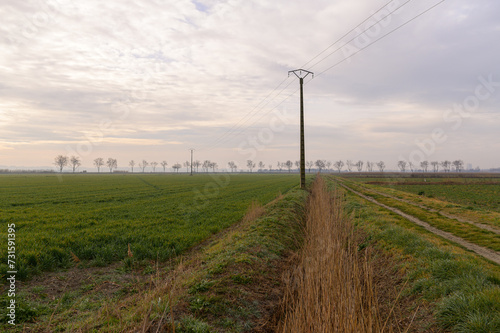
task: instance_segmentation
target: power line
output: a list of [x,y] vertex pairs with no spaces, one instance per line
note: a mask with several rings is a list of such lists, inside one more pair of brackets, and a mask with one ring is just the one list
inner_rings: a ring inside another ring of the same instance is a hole
[[[237,131],[261,110],[280,95],[291,83],[289,84],[270,100],[259,108],[259,105],[271,96],[288,78],[288,76],[248,113],[229,129],[215,140],[207,147],[201,150],[210,150],[213,148],[226,141],[224,139]],[[391,0],[356,26],[350,30],[336,41],[330,45],[303,65],[302,68],[317,58],[329,49],[358,28],[390,4],[396,0]],[[411,1],[409,0],[408,1],[377,21],[374,25],[378,23]],[[314,64],[313,67],[323,61],[332,54],[340,49],[340,48]],[[356,38],[363,33],[372,27],[373,25],[363,31],[354,38]],[[264,116],[276,109],[277,106],[264,114]],[[288,96],[287,98],[278,104],[279,107],[286,99],[292,96]],[[257,121],[263,118],[261,116]],[[254,112],[258,107],[258,111]]]
[[[377,21],[359,33],[354,37],[345,43],[347,44],[351,42],[356,39],[388,17],[406,5],[412,1],[413,0],[407,0],[407,1],[395,9],[391,12],[390,12],[385,16],[381,18]],[[340,47],[331,52],[320,60],[313,64],[310,68],[314,68],[317,65],[325,60],[329,57],[337,52],[343,48],[343,46]],[[353,29],[342,37],[343,38],[348,35],[354,30],[359,27],[362,23],[357,26],[357,27]],[[340,41],[342,39],[340,39],[334,44],[333,44],[326,49],[328,49]],[[384,8],[385,6],[372,15],[373,16],[374,15]],[[363,23],[369,20],[372,17],[368,17]],[[326,50],[322,52],[323,54]]]
[[374,44],[398,30],[405,26],[411,22],[425,14],[436,7],[442,3],[446,1],[447,0],[441,0],[441,1],[432,6],[414,17],[400,25],[386,34],[372,42],[368,44],[352,54],[331,66],[317,74],[316,77],[319,76],[335,67],[347,60]]
[[[230,136],[236,132],[242,133],[273,111],[277,108],[292,96],[296,94],[299,89],[296,90],[291,94],[286,97],[278,104],[272,108],[244,129],[240,131],[244,124],[250,120],[259,112],[270,103],[283,93],[293,82],[291,82],[287,85],[276,95],[270,99],[263,105],[259,107],[266,100],[288,80],[288,76],[277,86],[248,113],[206,148],[201,150],[210,150],[226,142]],[[372,42],[345,58],[317,74],[316,77],[321,75],[337,66],[356,55],[370,46],[393,33],[433,9],[446,0],[441,0],[441,1],[422,12],[416,16],[397,27],[381,37]],[[305,63],[303,67],[319,57],[332,47],[358,28],[379,12],[390,4],[396,0],[391,0],[356,26],[318,54]],[[413,0],[407,0],[407,1],[386,15],[379,19],[373,24],[358,34],[348,42],[348,43],[354,40],[379,23],[386,18],[412,1]],[[342,49],[341,46],[312,65],[311,68],[316,66],[320,63],[324,61],[333,54]],[[312,79],[304,83],[305,84],[309,83]]]
[[[246,123],[265,107],[284,92],[287,88],[294,82],[292,81],[284,87],[279,93],[270,100],[263,105],[252,115],[247,119],[243,121],[246,116],[242,119],[229,130],[221,136],[213,143],[207,147],[202,150],[208,151],[212,149],[220,144],[227,142],[228,137],[232,134],[241,129],[244,125]],[[270,112],[276,108],[283,103],[283,101],[269,111]],[[289,78],[287,77],[280,85],[285,82]],[[251,111],[253,111],[257,108],[255,108]],[[272,90],[275,91],[276,89]],[[253,124],[256,122],[252,123]]]
[[198,150],[210,150],[214,146],[218,145],[225,137],[232,134],[233,132],[238,130],[241,126],[255,115],[254,111],[259,111],[262,109],[283,92],[283,90],[287,88],[291,83],[289,84],[283,89],[275,96],[262,106],[259,109],[259,105],[263,103],[267,99],[287,81],[289,77],[287,77],[276,86],[273,90],[268,93],[266,97],[262,99],[259,103],[255,105],[253,109],[250,111],[229,129],[210,144],[205,148]]
[[[402,24],[385,35],[374,41],[356,52],[352,54],[348,57],[340,61],[319,73],[320,74],[315,74],[316,77],[323,74],[327,71],[339,65],[343,62],[349,59],[375,43],[393,33],[431,10],[446,0],[443,0],[438,3],[432,6],[408,21]],[[298,89],[288,96],[283,100],[274,108],[265,113],[265,114],[250,125],[251,126],[262,119],[265,116],[271,112],[288,99],[299,91]],[[393,13],[398,10],[404,5],[411,1],[409,0],[401,6],[396,9],[390,13]],[[364,31],[357,35],[354,39],[361,35],[373,26],[373,25]],[[387,16],[374,23],[376,24],[387,17]],[[311,78],[308,82],[304,82],[304,85],[306,85],[313,79]],[[354,27],[351,31],[355,29]],[[314,57],[317,58],[318,56]]]
[[[288,76],[263,99],[249,112],[228,130],[216,139],[207,147],[199,150],[210,150],[213,148],[228,140],[224,140],[224,139],[237,131],[261,110],[280,95],[291,83],[289,84],[283,89],[275,96],[266,103],[259,108],[259,105],[271,96],[288,78]],[[303,67],[318,57],[325,52],[330,48],[371,18],[395,0],[391,0],[368,17],[355,27],[353,28],[343,36],[324,50],[307,62]],[[273,111],[277,106],[264,114],[266,115]],[[278,106],[282,104],[285,100],[291,96],[289,96],[284,100],[278,104]],[[259,120],[263,118],[264,117],[260,117]]]
[[[329,49],[351,33],[352,32],[358,28],[364,23],[366,22],[379,12],[390,4],[396,0],[392,0],[387,3],[381,7],[374,13],[369,16],[364,20],[356,26],[350,30],[337,40],[322,51],[307,62],[300,67],[304,68],[311,62],[327,51]],[[410,0],[407,2],[412,1]]]
[[[246,131],[251,128],[251,126],[257,123],[273,111],[275,110],[291,97],[296,94],[299,90],[300,89],[296,89],[294,92],[288,95],[276,105],[272,108],[270,109],[266,112],[260,117],[254,121],[248,126],[239,132],[238,134],[244,133]],[[222,144],[227,142],[230,138],[228,137],[222,141],[218,144]],[[207,149],[205,150],[211,150],[216,147],[214,146]],[[287,85],[287,87],[291,85],[292,81],[291,83]],[[307,84],[307,82],[310,82],[310,80],[304,83]]]

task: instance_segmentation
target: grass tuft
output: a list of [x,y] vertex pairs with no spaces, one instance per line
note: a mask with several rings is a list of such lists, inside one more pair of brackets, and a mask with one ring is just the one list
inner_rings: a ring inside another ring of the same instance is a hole
[[445,299],[438,305],[437,312],[438,322],[445,328],[452,328],[459,333],[472,332],[497,332],[500,327],[500,289],[497,287],[491,287],[479,293],[472,294],[465,291],[458,292]]

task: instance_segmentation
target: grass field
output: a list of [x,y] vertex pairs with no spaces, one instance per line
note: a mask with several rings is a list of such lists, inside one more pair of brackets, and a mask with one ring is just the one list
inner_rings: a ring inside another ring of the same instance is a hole
[[[360,182],[358,178],[344,178],[354,189],[380,202],[417,218],[440,230],[451,233],[463,239],[495,251],[500,251],[500,237],[497,232],[500,228],[500,215],[496,210],[487,210],[487,205],[493,198],[498,201],[498,198],[488,196],[492,187],[498,185],[480,185],[470,182],[466,186],[463,179],[463,185],[455,185],[461,187],[461,191],[453,190],[448,183],[457,182],[453,180],[429,182],[433,185],[401,185],[399,186],[413,188],[414,186],[421,187],[430,191],[440,192],[444,194],[441,198],[427,197],[422,191],[418,192],[414,189],[409,191],[401,190],[398,185],[394,185],[394,180],[389,181],[380,179]],[[450,200],[446,201],[448,197],[454,198],[462,196],[463,204]],[[411,183],[424,184],[423,179],[413,179]],[[488,230],[485,225],[495,229]],[[480,207],[473,207],[474,203]]]
[[395,189],[451,202],[470,207],[473,209],[482,209],[500,212],[500,183],[496,184],[481,184],[470,183],[457,185],[453,184],[445,185],[387,185]]
[[[298,175],[227,174],[167,175],[156,174],[18,175],[0,176],[0,236],[7,242],[7,225],[16,224],[17,279],[24,279],[17,295],[17,332],[155,331],[161,327],[166,331],[189,332],[247,332],[259,327],[271,327],[280,318],[286,318],[295,305],[305,304],[297,318],[307,313],[326,290],[346,291],[352,288],[338,278],[343,274],[351,283],[354,270],[349,264],[371,265],[368,274],[360,273],[362,289],[371,285],[368,275],[373,276],[373,290],[382,300],[372,320],[363,309],[345,317],[354,320],[369,320],[366,332],[390,325],[395,331],[458,332],[496,332],[500,327],[500,266],[484,255],[440,234],[444,232],[488,251],[500,251],[500,213],[495,208],[486,189],[494,189],[499,178],[429,177],[425,178],[393,175],[386,177],[358,177],[354,174],[325,176],[328,188],[339,192],[309,192],[298,190]],[[352,244],[352,255],[336,267],[335,279],[330,279],[332,270],[322,260],[335,263],[328,255],[340,258],[334,250],[345,250],[345,246],[329,244],[340,232],[329,230],[331,219],[319,218],[325,225],[310,229],[312,216],[338,211],[332,220],[345,227],[344,219],[351,221],[354,229],[346,233],[339,244]],[[304,282],[318,281],[316,286],[305,284],[304,292],[317,291],[302,299],[296,297],[297,277],[290,274],[305,272]],[[355,296],[334,297],[319,308],[332,315],[332,302],[350,300]],[[319,265],[308,273],[295,264],[312,262],[306,253],[318,260]],[[0,314],[3,319],[8,300],[5,284],[0,299]],[[434,232],[397,213],[394,208],[433,227]],[[285,307],[283,295],[287,277],[292,288],[285,292],[293,296]],[[430,189],[443,192],[442,196],[430,194]],[[8,254],[6,247],[0,249],[3,259]],[[426,193],[410,189],[421,185]],[[327,287],[326,281],[337,283],[336,287]],[[463,204],[452,197],[463,195]],[[449,186],[475,190],[458,191]],[[328,274],[318,279],[317,271]],[[0,264],[3,271],[7,271],[4,260]],[[0,331],[9,325],[0,322]],[[327,206],[335,202],[338,209]]]
[[441,177],[433,177],[434,174],[419,174],[412,177],[404,177],[394,175],[386,177],[368,177],[359,178],[355,176],[348,178],[368,184],[374,184],[398,190],[438,199],[469,207],[469,209],[479,209],[500,212],[500,175],[488,174],[479,176],[477,175],[463,175],[453,174],[448,177],[442,174],[435,174]]
[[[465,249],[462,243],[457,243],[442,236],[438,231],[444,231],[470,243],[478,245],[491,251],[500,251],[500,214],[495,211],[489,211],[484,208],[487,200],[481,201],[482,205],[478,208],[471,207],[472,195],[479,195],[464,191],[463,196],[469,198],[463,205],[427,197],[413,191],[401,191],[394,183],[408,182],[415,183],[424,182],[424,179],[376,178],[337,177],[330,179],[337,184],[341,182],[350,188],[345,193],[347,211],[353,214],[356,224],[369,234],[370,243],[390,254],[406,276],[408,287],[402,295],[421,298],[434,305],[432,318],[429,318],[427,331],[446,331],[466,333],[479,332],[498,332],[500,328],[500,266],[471,251]],[[442,179],[432,181],[432,185],[419,185],[429,189],[441,190],[444,198],[454,198],[452,193]],[[432,232],[387,208],[396,208],[403,213],[417,218],[436,229]],[[456,185],[461,187],[472,186],[477,192],[496,185],[479,185],[477,181],[466,179],[471,185]],[[386,207],[378,205],[366,198],[375,200]],[[354,193],[352,189],[366,197]]]
[[[61,177],[54,175],[10,175],[0,176],[0,222],[3,227],[0,233],[6,244],[7,225],[15,223],[18,279],[22,279],[37,273],[70,266],[79,261],[82,265],[103,266],[127,258],[129,247],[134,259],[153,259],[166,260],[241,219],[252,200],[263,204],[271,200],[280,192],[284,193],[298,184],[297,175],[197,175],[193,177],[182,175],[139,174],[135,175],[65,175]],[[1,257],[6,258],[7,246],[0,248]],[[6,261],[2,261],[1,272],[7,271]]]

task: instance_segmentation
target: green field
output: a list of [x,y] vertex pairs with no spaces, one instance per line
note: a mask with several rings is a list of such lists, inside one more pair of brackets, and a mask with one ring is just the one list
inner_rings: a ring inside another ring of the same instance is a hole
[[391,185],[389,186],[398,190],[399,190],[447,201],[477,209],[494,210],[492,211],[500,212],[500,184],[487,184],[489,185],[470,183],[469,184],[453,185],[452,184],[446,185]]
[[490,210],[491,211],[500,212],[500,174],[496,177],[488,175],[470,177],[453,175],[446,177],[441,174],[435,174],[441,177],[433,177],[433,174],[426,175],[421,174],[416,177],[399,177],[391,176],[387,177],[367,178],[349,177],[349,179],[358,181],[368,184],[372,184],[407,192],[466,206],[470,209]]
[[[192,177],[185,175],[138,174],[134,175],[12,175],[0,176],[0,219],[2,227],[0,234],[6,245],[7,225],[14,223],[16,231],[16,250],[18,278],[26,278],[36,273],[71,266],[77,261],[94,266],[105,266],[127,257],[129,244],[135,260],[154,259],[165,260],[182,252],[211,235],[229,226],[242,218],[253,200],[265,205],[280,192],[285,193],[298,184],[297,175],[196,175]],[[7,258],[7,246],[0,248],[1,258]],[[5,259],[0,266],[2,272],[8,271]]]
[[[216,331],[245,332],[262,324],[262,319],[274,313],[266,305],[281,306],[274,291],[280,287],[291,251],[299,251],[304,231],[302,223],[310,213],[306,203],[309,192],[298,190],[298,175],[242,174],[198,174],[194,176],[170,174],[56,174],[50,175],[0,175],[0,237],[7,243],[8,225],[16,224],[16,278],[24,280],[17,296],[17,332],[82,331],[120,332],[141,330],[147,322],[158,323],[172,315],[171,304],[175,307],[174,320],[180,332]],[[390,260],[391,273],[381,264],[380,278],[393,275],[386,279],[400,307],[415,318],[414,331],[497,332],[500,327],[500,266],[480,252],[472,252],[462,245],[464,241],[490,251],[500,251],[500,215],[493,201],[499,196],[486,191],[498,188],[498,178],[430,177],[356,177],[352,175],[327,176],[329,188],[339,190],[331,199],[343,198],[346,216],[350,216],[359,232],[358,250],[374,251],[374,260]],[[436,229],[460,238],[451,240],[389,209],[394,208],[421,220]],[[0,299],[2,319],[9,300],[4,283]],[[7,246],[0,248],[2,274],[6,271]],[[465,195],[464,203],[456,203],[453,198]],[[441,201],[429,190],[442,191]],[[206,239],[210,239],[191,251],[186,251]],[[400,327],[406,329],[412,325],[409,320]],[[4,321],[0,325],[0,331],[10,325]],[[231,229],[210,237],[232,225]],[[386,206],[377,205],[370,198]]]
[[[401,294],[420,298],[433,305],[432,313],[425,321],[424,330],[410,330],[410,331],[471,333],[476,332],[500,332],[500,266],[463,247],[456,238],[496,251],[500,251],[500,222],[499,213],[474,208],[469,209],[470,202],[465,201],[464,206],[427,197],[413,190],[405,191],[398,186],[408,187],[421,186],[425,189],[441,190],[444,198],[452,198],[451,185],[443,184],[443,179],[432,181],[432,185],[396,185],[395,183],[417,183],[430,180],[422,178],[393,177],[389,178],[345,177],[331,177],[330,182],[347,185],[344,192],[347,211],[354,217],[355,223],[368,233],[367,239],[376,247],[391,255],[394,261],[399,263],[401,271],[405,271],[405,282],[408,287]],[[434,231],[426,229],[407,218],[387,208],[396,208],[404,214],[413,216],[433,227]],[[463,188],[470,186],[481,192],[496,185],[479,185],[475,179],[459,179],[475,185],[454,185]],[[439,235],[436,231],[444,231],[456,236],[452,241]],[[479,224],[488,226],[489,230],[478,228]],[[386,206],[383,207],[368,199],[373,199]],[[468,191],[465,195],[473,196]]]

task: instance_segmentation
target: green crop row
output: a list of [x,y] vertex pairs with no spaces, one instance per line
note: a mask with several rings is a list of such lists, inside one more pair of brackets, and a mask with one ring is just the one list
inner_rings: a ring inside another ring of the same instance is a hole
[[[132,255],[136,259],[154,259],[165,260],[184,251],[195,244],[241,219],[250,203],[254,201],[264,204],[271,200],[280,192],[284,193],[297,185],[297,175],[244,175],[216,174],[191,176],[183,175],[63,175],[30,175],[26,176],[12,175],[0,177],[0,237],[6,245],[7,225],[15,223],[16,237],[16,267],[19,279],[26,278],[36,273],[68,267],[78,262],[82,265],[104,266]],[[0,265],[1,273],[7,272],[7,247],[0,247],[0,257],[5,258]]]

